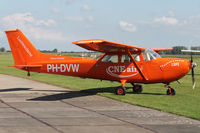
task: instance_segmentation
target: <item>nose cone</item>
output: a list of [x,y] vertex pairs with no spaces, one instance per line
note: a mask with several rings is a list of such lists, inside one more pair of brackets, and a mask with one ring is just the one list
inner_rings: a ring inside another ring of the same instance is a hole
[[165,81],[166,82],[170,83],[170,82],[178,80],[184,76],[189,72],[191,68],[191,64],[189,60],[185,59],[173,58],[165,58],[167,59],[163,59],[163,62],[161,66],[160,67],[163,72],[163,78]]
[[186,75],[190,70],[192,66],[190,61],[185,59],[182,59],[181,62],[181,67],[180,65],[181,71],[182,76]]

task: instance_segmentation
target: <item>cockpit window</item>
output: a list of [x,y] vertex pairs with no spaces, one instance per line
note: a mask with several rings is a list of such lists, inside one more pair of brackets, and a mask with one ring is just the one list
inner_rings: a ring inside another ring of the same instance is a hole
[[146,49],[143,53],[143,59],[146,61],[152,60],[158,58],[162,57],[161,56],[153,50],[151,49]]
[[118,55],[105,55],[102,60],[102,62],[109,62],[114,63],[118,63]]

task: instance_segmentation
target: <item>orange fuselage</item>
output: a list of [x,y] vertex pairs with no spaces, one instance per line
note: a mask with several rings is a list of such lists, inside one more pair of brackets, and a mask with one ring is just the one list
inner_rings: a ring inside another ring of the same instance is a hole
[[20,30],[14,30],[10,31],[6,31],[7,38],[13,55],[14,61],[14,65],[11,66],[30,72],[30,71],[42,73],[56,74],[72,76],[80,77],[85,78],[91,78],[104,80],[120,81],[123,87],[126,82],[133,83],[163,83],[168,84],[173,81],[177,80],[187,74],[191,67],[190,61],[185,59],[171,58],[161,58],[157,53],[160,49],[151,50],[134,46],[111,42],[103,40],[87,40],[75,42],[73,43],[87,49],[95,51],[104,52],[104,53],[98,60],[64,56],[46,54],[39,52]]
[[[146,76],[149,79],[145,80],[144,80],[140,74],[138,72],[135,66],[132,62],[122,63],[102,62],[100,58],[99,60],[93,59],[79,58],[63,56],[54,56],[56,57],[51,57],[45,61],[36,63],[30,65],[42,65],[41,67],[37,67],[29,68],[29,71],[33,71],[35,72],[55,74],[63,75],[80,77],[85,78],[91,78],[104,80],[108,80],[117,81],[126,80],[126,82],[135,83],[169,83],[173,81],[175,81],[179,79],[188,73],[190,69],[190,61],[185,59],[171,58],[157,58],[153,60],[149,61],[141,61],[137,62],[137,64],[141,70]],[[22,69],[26,70],[28,69],[24,68]]]

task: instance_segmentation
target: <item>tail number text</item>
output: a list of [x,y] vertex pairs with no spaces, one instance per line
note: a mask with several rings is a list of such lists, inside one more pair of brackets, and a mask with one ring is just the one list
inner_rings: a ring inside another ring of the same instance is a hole
[[79,64],[47,64],[47,72],[78,72],[79,70]]

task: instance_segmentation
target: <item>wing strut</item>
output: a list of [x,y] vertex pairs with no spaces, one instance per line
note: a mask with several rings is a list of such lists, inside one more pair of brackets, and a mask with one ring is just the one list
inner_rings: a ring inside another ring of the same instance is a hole
[[143,73],[140,69],[135,61],[135,60],[131,54],[131,53],[128,49],[128,54],[133,62],[136,68],[144,80],[148,80],[148,79]]

